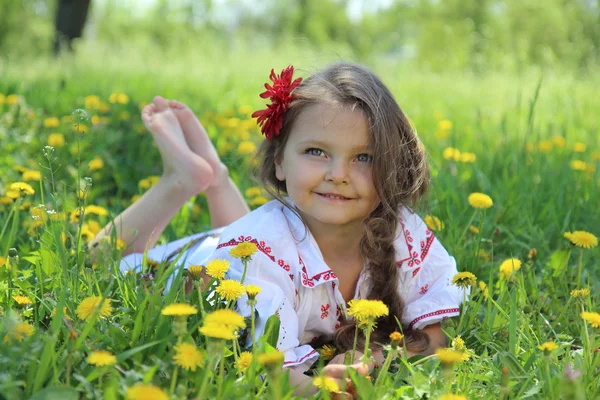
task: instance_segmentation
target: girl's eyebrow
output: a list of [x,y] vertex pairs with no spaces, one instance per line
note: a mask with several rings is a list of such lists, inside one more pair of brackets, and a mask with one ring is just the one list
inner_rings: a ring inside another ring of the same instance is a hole
[[[322,141],[316,140],[308,140],[306,141],[300,142],[299,141],[298,146],[303,147],[301,146],[311,145],[319,147],[326,147],[324,148],[330,147],[330,144]],[[352,152],[361,151],[370,151],[371,147],[368,145],[358,145],[350,148],[351,153]]]

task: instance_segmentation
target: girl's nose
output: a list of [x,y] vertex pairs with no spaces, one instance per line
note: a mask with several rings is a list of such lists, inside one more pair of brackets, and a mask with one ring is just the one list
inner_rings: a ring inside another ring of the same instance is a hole
[[344,183],[348,183],[349,179],[348,174],[349,173],[347,164],[343,160],[337,161],[333,160],[329,163],[326,177],[325,175],[325,180],[336,184]]

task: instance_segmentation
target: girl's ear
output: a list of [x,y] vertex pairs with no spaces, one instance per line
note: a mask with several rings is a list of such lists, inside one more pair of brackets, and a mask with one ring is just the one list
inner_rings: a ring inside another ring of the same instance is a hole
[[276,176],[279,181],[285,181],[285,174],[283,168],[283,163],[282,156],[281,158],[277,158],[274,160]]

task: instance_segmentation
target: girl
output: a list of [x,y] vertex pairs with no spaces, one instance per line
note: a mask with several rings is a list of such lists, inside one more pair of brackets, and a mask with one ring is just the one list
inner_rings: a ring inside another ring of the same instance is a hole
[[[424,152],[418,137],[386,86],[369,70],[356,64],[338,63],[304,80],[292,80],[293,68],[288,66],[280,75],[271,72],[272,85],[260,96],[271,100],[266,110],[255,112],[266,138],[260,149],[260,181],[274,200],[249,213],[197,120],[191,116],[181,118],[188,110],[180,104],[157,98],[143,113],[144,121],[154,136],[165,163],[165,172],[158,184],[123,213],[115,225],[123,227],[119,234],[137,253],[153,245],[164,226],[188,197],[206,189],[214,227],[229,224],[210,245],[187,251],[185,264],[204,264],[215,259],[227,259],[230,263],[228,278],[242,280],[242,262],[228,254],[240,242],[248,241],[257,244],[258,251],[252,256],[243,283],[258,285],[263,289],[257,297],[257,334],[261,333],[269,316],[277,313],[281,322],[277,348],[285,354],[284,368],[290,368],[290,381],[300,391],[310,386],[311,378],[304,374],[319,356],[314,343],[332,340],[340,351],[351,349],[354,338],[354,320],[346,317],[346,304],[354,298],[381,299],[390,309],[389,317],[378,320],[377,330],[372,335],[375,342],[386,343],[391,332],[399,329],[397,320],[402,323],[409,354],[429,354],[446,343],[439,321],[458,314],[463,292],[450,283],[457,271],[455,262],[423,222],[411,209],[425,192],[429,178]],[[341,380],[349,367],[367,373],[362,365],[344,366],[342,354],[324,369],[324,374]],[[250,311],[243,297],[236,305],[241,314],[248,315]],[[149,212],[156,217],[151,223],[146,217]],[[373,354],[381,360],[381,351]]]

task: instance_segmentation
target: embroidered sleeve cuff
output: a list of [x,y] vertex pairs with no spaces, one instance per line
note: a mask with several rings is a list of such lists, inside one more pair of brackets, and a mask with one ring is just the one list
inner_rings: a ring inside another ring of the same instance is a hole
[[412,319],[408,325],[412,329],[421,329],[425,326],[440,322],[445,319],[451,317],[456,316],[460,314],[460,308],[446,308],[444,309],[440,309],[435,311],[420,315]]
[[284,362],[283,367],[291,367],[300,365],[304,365],[308,368],[318,359],[319,353],[309,345],[304,345],[288,350],[284,352]]

